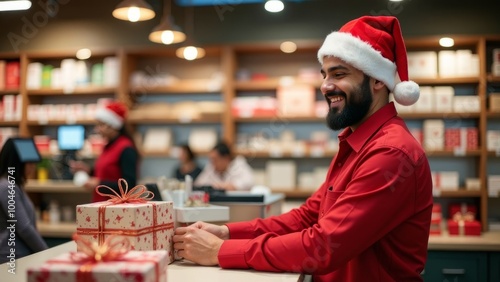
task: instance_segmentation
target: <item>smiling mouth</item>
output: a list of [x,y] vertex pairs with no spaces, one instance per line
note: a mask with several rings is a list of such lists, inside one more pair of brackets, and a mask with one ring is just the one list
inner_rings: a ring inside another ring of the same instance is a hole
[[342,96],[333,96],[328,98],[330,107],[331,108],[340,106],[343,100],[344,102],[344,97]]

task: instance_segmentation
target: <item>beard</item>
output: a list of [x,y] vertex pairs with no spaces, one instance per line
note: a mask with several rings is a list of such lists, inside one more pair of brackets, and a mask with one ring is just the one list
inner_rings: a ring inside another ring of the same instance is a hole
[[[329,104],[329,110],[326,119],[327,124],[329,128],[336,131],[358,123],[366,116],[373,101],[371,94],[369,82],[370,77],[365,75],[362,83],[350,93],[349,99],[347,99],[346,93],[342,91],[333,91],[326,94],[325,98]],[[330,105],[329,95],[339,95],[344,98],[345,104],[343,109],[335,108],[331,108]]]

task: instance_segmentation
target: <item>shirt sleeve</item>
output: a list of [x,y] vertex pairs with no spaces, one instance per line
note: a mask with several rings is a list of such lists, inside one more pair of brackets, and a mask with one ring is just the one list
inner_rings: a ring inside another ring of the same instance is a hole
[[[123,151],[120,157],[119,162],[121,173],[121,177],[126,180],[129,188],[134,187],[137,183],[137,174],[138,166],[137,168],[138,158],[138,154],[136,150],[131,147],[126,147]],[[101,181],[99,185],[106,185],[114,190],[119,193],[119,188],[117,182],[109,181]]]
[[[41,236],[37,230],[34,222],[32,222],[31,218],[27,212],[23,207],[22,199],[20,193],[25,193],[16,186],[15,190],[16,194],[10,194],[9,191],[11,189],[3,189],[6,187],[1,187],[0,191],[1,207],[3,214],[8,215],[8,207],[7,202],[10,197],[14,196],[15,203],[16,235],[30,248],[33,253],[41,251],[47,249],[48,247],[46,243]],[[25,200],[29,200],[28,196],[24,195]]]
[[247,164],[245,163],[246,164],[242,165],[235,170],[235,176],[231,177],[231,181],[236,190],[250,190],[254,184],[254,180],[253,171],[251,167]]
[[[426,159],[417,165],[409,160],[406,155],[397,149],[390,148],[374,149],[361,161],[362,165],[353,171],[352,180],[341,195],[332,194],[337,192],[326,190],[323,206],[332,203],[317,223],[303,230],[282,235],[278,233],[265,233],[253,239],[226,240],[222,245],[218,255],[220,266],[224,268],[251,268],[263,271],[287,271],[320,274],[328,273],[344,265],[369,247],[415,212],[416,187],[428,179],[422,171],[428,172],[428,164]],[[401,162],[406,163],[410,173],[404,177],[400,176]]]
[[195,186],[211,186],[214,180],[213,180],[215,176],[213,170],[213,166],[212,168],[211,164],[207,164],[195,180],[194,183]]

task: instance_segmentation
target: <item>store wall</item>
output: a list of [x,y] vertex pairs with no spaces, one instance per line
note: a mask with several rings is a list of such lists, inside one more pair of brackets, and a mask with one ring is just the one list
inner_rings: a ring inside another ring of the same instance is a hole
[[[215,45],[223,43],[274,41],[288,39],[321,39],[331,31],[337,29],[348,20],[363,15],[391,14],[400,18],[405,36],[456,34],[500,34],[500,21],[494,0],[469,1],[463,0],[406,0],[401,3],[394,3],[387,0],[357,0],[349,1],[327,0],[311,0],[287,3],[286,11],[278,14],[272,14],[264,11],[262,4],[224,5],[225,0],[214,0],[215,6],[195,7],[195,38],[199,43]],[[0,51],[74,49],[83,47],[98,48],[110,48],[124,46],[146,46],[155,44],[148,41],[147,36],[154,26],[159,23],[162,9],[160,0],[148,0],[158,13],[156,18],[147,22],[131,23],[114,19],[111,15],[111,10],[121,1],[115,0],[33,0],[33,7],[28,11],[21,11],[0,13]],[[185,9],[174,4],[173,13],[178,24],[185,27]]]

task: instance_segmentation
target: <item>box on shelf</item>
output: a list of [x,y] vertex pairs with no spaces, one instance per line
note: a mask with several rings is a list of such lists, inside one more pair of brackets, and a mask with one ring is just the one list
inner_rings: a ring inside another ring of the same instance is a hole
[[408,62],[408,71],[409,77],[413,79],[416,78],[437,78],[437,53],[433,51],[424,51],[420,52],[407,52]]
[[500,175],[489,175],[488,178],[488,183],[487,185],[488,189],[488,193],[489,197],[496,197],[494,198],[500,197]]
[[423,121],[423,138],[424,142],[423,142],[425,150],[444,150],[445,125],[443,120],[433,119]]
[[448,229],[449,235],[471,236],[480,236],[481,234],[481,226],[480,222],[476,220],[470,221],[463,221],[465,220],[455,221],[450,219],[449,221],[448,219]]
[[465,183],[466,190],[475,191],[479,191],[481,188],[481,182],[479,178],[466,178]]
[[447,128],[445,131],[445,149],[451,150],[458,148],[470,150],[474,150],[478,149],[478,128]]
[[415,108],[416,112],[423,112],[427,113],[435,111],[434,110],[434,97],[433,88],[429,86],[421,86],[420,89],[420,96],[418,100],[415,105]]
[[84,253],[64,253],[48,260],[41,265],[29,267],[27,273],[27,282],[34,282],[80,281],[93,281],[97,282],[120,281],[146,281],[157,282],[166,281],[166,275],[168,260],[168,256],[167,252],[163,250],[157,251],[129,251],[122,255],[115,258],[105,259],[97,261]]
[[436,112],[452,112],[453,108],[453,100],[455,93],[454,88],[450,86],[435,86],[434,89],[434,93],[435,99],[434,104],[434,108]]
[[489,110],[492,112],[500,112],[500,93],[491,93],[489,96]]
[[277,89],[277,97],[279,112],[281,116],[288,117],[310,117],[314,115],[315,105],[315,99],[316,95],[314,86],[306,84],[293,84],[289,85],[280,85]]
[[[121,196],[116,196],[108,201],[81,205],[77,205],[76,212],[77,234],[85,240],[97,242],[100,244],[111,235],[115,235],[129,239],[132,250],[167,250],[169,253],[169,262],[173,262],[173,244],[172,240],[174,231],[174,216],[173,203],[164,201],[148,202],[144,199],[138,199],[128,200],[135,195],[139,196],[143,193],[137,193],[138,191],[147,190],[144,186],[139,185],[129,190],[121,191]],[[105,192],[103,188],[98,191]]]
[[431,217],[431,223],[429,235],[441,235],[442,231],[441,232],[442,218],[442,209],[440,204],[438,203],[434,203],[433,205]]
[[451,203],[448,208],[449,212],[449,217],[451,218],[455,215],[459,214],[460,215],[464,215],[468,213],[474,218],[477,214],[477,207],[474,205],[469,204],[465,203]]
[[479,113],[480,111],[480,101],[479,96],[475,95],[470,95],[466,96],[455,96],[453,100],[453,111],[457,113]]
[[486,136],[487,146],[487,150],[490,151],[500,151],[500,130],[487,130]]

